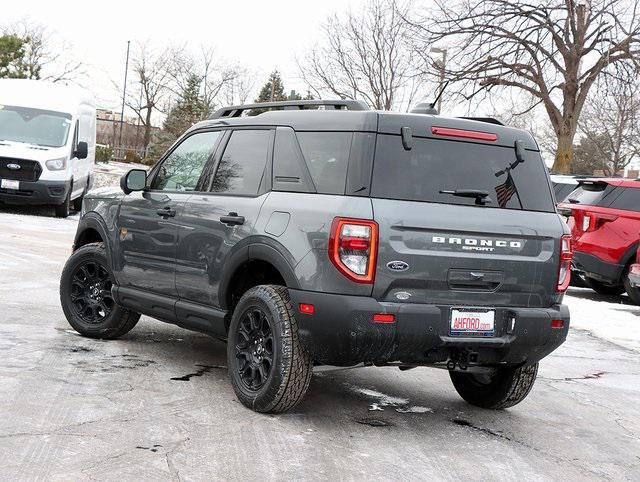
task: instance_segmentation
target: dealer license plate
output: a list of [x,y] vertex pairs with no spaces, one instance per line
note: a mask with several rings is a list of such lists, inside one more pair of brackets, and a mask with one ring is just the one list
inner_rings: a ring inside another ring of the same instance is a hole
[[0,187],[6,189],[19,190],[19,188],[20,182],[16,180],[15,180],[4,179],[0,180]]
[[450,332],[451,336],[459,336],[490,337],[494,336],[495,318],[495,310],[471,308],[452,308],[450,318]]

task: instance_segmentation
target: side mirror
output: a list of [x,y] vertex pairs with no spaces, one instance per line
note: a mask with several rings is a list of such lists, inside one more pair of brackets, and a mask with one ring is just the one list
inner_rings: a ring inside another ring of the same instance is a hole
[[146,171],[139,169],[132,169],[122,176],[120,182],[120,186],[122,190],[125,194],[130,194],[131,192],[144,190],[146,186],[147,175]]
[[87,142],[83,141],[79,141],[77,145],[75,150],[74,155],[77,159],[86,159],[88,156],[88,146]]

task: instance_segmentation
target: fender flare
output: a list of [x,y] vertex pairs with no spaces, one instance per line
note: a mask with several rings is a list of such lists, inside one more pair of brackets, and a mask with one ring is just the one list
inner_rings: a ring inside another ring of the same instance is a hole
[[620,264],[622,267],[620,274],[620,278],[624,277],[624,272],[627,266],[634,260],[639,247],[640,241],[636,241],[629,246],[625,251],[621,259]]
[[79,222],[72,249],[74,252],[80,247],[78,244],[82,236],[88,229],[92,229],[98,232],[104,243],[107,254],[107,258],[111,266],[113,266],[113,261],[112,241],[109,235],[109,231],[104,220],[100,215],[90,212],[85,215]]

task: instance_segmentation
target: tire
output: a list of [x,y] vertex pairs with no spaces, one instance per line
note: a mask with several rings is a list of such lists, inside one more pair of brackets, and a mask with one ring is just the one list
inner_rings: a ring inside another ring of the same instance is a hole
[[623,282],[625,290],[627,294],[635,305],[640,305],[640,287],[632,287],[630,282],[626,273],[625,273]]
[[491,376],[484,378],[472,373],[450,371],[450,377],[457,392],[464,400],[472,405],[488,409],[502,409],[511,407],[523,401],[531,390],[535,381],[538,369],[538,363],[515,368],[511,367],[498,368]]
[[67,218],[70,212],[70,206],[71,202],[70,198],[71,192],[71,188],[70,188],[64,202],[60,205],[55,206],[55,216],[61,218]]
[[585,277],[585,281],[588,286],[595,291],[600,294],[610,296],[617,296],[623,293],[625,289],[623,285],[609,285],[589,277]]
[[287,288],[282,286],[268,285],[261,285],[248,290],[239,301],[234,311],[228,332],[227,358],[229,374],[235,393],[242,404],[255,411],[265,413],[280,413],[292,409],[303,399],[309,386],[312,375],[312,360],[299,341],[297,324]]
[[82,208],[83,199],[84,199],[85,192],[83,192],[82,195],[74,200],[73,201],[73,210],[77,212],[80,212]]
[[111,295],[111,287],[113,283],[113,276],[108,263],[104,243],[92,243],[81,247],[73,253],[66,263],[62,272],[60,283],[60,297],[63,311],[69,323],[77,332],[86,337],[104,339],[112,339],[117,338],[129,332],[138,322],[140,315],[116,304]]

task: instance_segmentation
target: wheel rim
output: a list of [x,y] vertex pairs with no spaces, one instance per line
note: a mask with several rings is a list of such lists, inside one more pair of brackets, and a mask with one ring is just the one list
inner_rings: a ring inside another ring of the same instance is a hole
[[256,391],[263,387],[269,377],[273,364],[274,350],[273,335],[267,316],[261,309],[255,307],[249,309],[243,314],[236,331],[236,342],[235,346],[238,375],[244,387],[251,391]]
[[94,324],[103,322],[111,313],[114,307],[115,303],[111,293],[112,281],[111,273],[104,264],[94,260],[90,260],[82,263],[75,269],[72,276],[70,297],[75,314],[85,322]]

